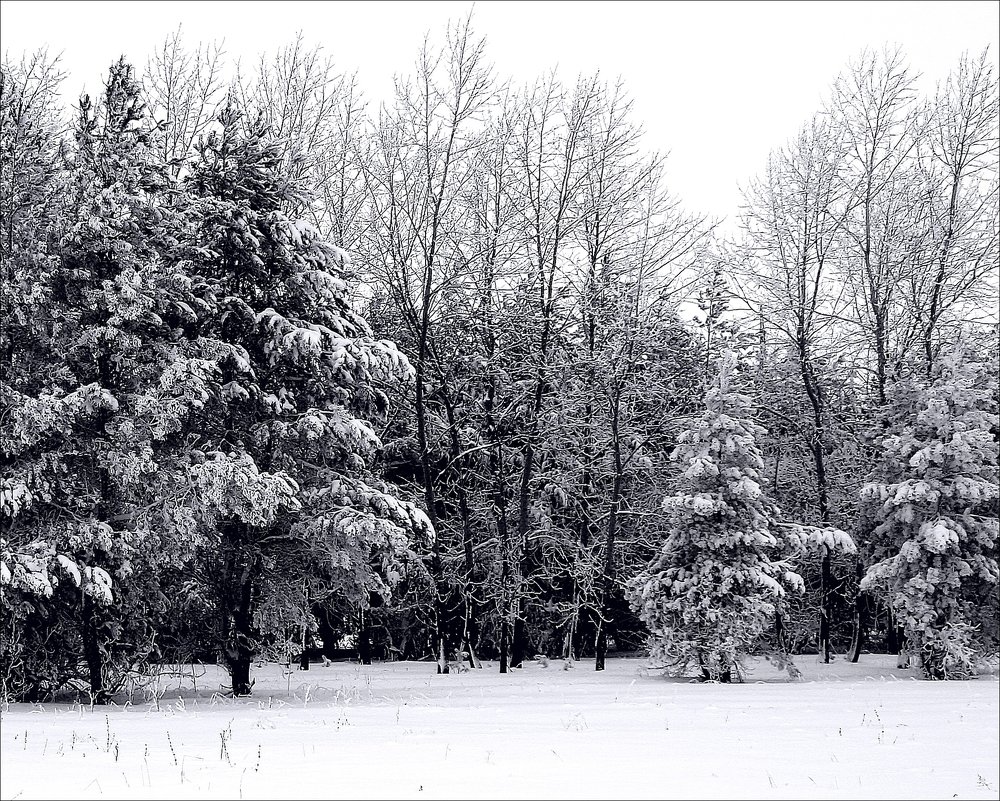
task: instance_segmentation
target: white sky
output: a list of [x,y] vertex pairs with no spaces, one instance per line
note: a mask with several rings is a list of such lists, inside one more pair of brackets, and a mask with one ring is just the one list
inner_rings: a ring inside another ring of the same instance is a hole
[[[949,71],[963,51],[990,48],[995,63],[1000,49],[1000,2],[512,2],[480,0],[475,4],[474,27],[487,37],[489,55],[500,75],[527,82],[555,65],[564,79],[598,70],[611,80],[621,74],[635,101],[636,117],[646,126],[648,150],[670,151],[667,174],[672,187],[690,209],[733,218],[740,204],[739,185],[761,170],[769,151],[785,142],[819,105],[834,77],[862,48],[901,44],[913,68],[923,73],[922,88],[929,91]],[[96,89],[109,63],[123,53],[141,68],[156,45],[181,22],[187,44],[224,39],[229,58],[253,61],[259,52],[276,50],[302,29],[308,44],[322,44],[344,72],[357,69],[366,95],[377,104],[391,95],[393,73],[408,72],[425,32],[440,35],[446,22],[466,14],[471,2],[34,2],[3,0],[0,4],[0,50],[13,57],[43,45],[63,54],[67,93]]]

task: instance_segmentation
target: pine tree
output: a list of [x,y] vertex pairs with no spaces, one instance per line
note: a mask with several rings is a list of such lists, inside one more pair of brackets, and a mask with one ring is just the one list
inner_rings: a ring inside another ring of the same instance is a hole
[[867,571],[861,588],[885,594],[905,632],[910,648],[924,676],[931,679],[966,678],[974,672],[975,646],[983,644],[975,621],[996,617],[998,519],[997,388],[995,374],[985,364],[966,360],[959,347],[939,358],[931,384],[923,389],[902,382],[893,389],[898,422],[882,440],[882,460],[861,492],[862,515],[872,522],[874,544],[884,557]]
[[719,376],[705,397],[706,410],[681,436],[671,458],[684,464],[686,491],[663,499],[669,533],[660,553],[630,584],[630,601],[650,630],[651,656],[681,675],[696,665],[705,679],[729,681],[775,615],[776,605],[785,594],[783,583],[801,587],[801,578],[771,557],[783,538],[773,530],[777,521],[777,509],[767,498],[762,487],[762,458],[755,441],[765,431],[749,419],[748,398],[730,389],[736,358],[730,351],[719,360]]
[[278,147],[260,120],[246,120],[232,99],[218,116],[219,129],[203,140],[184,186],[191,195],[186,213],[192,231],[186,253],[194,281],[196,325],[191,338],[197,357],[177,366],[178,372],[199,383],[204,400],[198,426],[200,441],[191,458],[188,489],[175,496],[170,510],[180,536],[193,537],[198,554],[186,585],[188,598],[217,623],[213,641],[230,671],[235,695],[250,694],[250,663],[270,647],[288,645],[283,631],[297,632],[293,640],[301,643],[303,628],[314,626],[313,607],[332,598],[364,609],[371,597],[386,597],[412,562],[409,539],[433,534],[426,516],[379,481],[373,471],[381,444],[373,427],[387,408],[386,388],[411,379],[411,366],[391,342],[374,339],[369,324],[352,310],[343,273],[347,255],[321,239],[314,227],[285,213],[297,204],[297,186],[287,179]]
[[6,410],[0,441],[4,459],[3,498],[6,525],[2,547],[4,601],[20,612],[3,621],[19,652],[4,653],[11,694],[40,698],[76,679],[83,663],[92,699],[100,704],[151,648],[155,621],[157,565],[172,551],[152,516],[159,477],[170,466],[151,424],[164,405],[163,373],[181,344],[180,322],[190,296],[185,275],[167,266],[175,232],[162,201],[164,172],[148,147],[151,128],[131,66],[121,60],[113,65],[96,107],[86,96],[80,101],[72,160],[62,180],[63,199],[44,241],[35,246],[48,252],[33,261],[39,268],[18,283],[12,324],[22,330],[14,339],[11,378],[0,385]]

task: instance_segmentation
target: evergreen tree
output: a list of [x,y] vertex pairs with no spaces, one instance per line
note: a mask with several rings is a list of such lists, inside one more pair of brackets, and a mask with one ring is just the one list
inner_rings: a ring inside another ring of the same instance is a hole
[[861,492],[862,514],[873,529],[873,545],[883,558],[868,570],[861,587],[886,594],[925,678],[965,678],[973,673],[975,648],[984,642],[976,622],[996,620],[998,516],[997,401],[996,372],[983,363],[965,360],[959,348],[939,358],[931,384],[921,389],[903,381],[893,389],[897,423],[882,439],[882,460]]
[[41,251],[15,254],[19,280],[5,296],[13,311],[3,344],[17,355],[0,382],[3,403],[0,568],[4,639],[0,670],[8,696],[39,699],[83,677],[95,702],[105,702],[128,673],[152,653],[157,633],[176,644],[185,627],[171,617],[210,623],[210,640],[231,671],[236,695],[250,692],[250,661],[291,638],[301,642],[318,605],[335,602],[339,611],[387,594],[408,568],[410,533],[431,535],[428,520],[374,477],[381,443],[372,428],[387,407],[386,389],[410,377],[410,366],[390,342],[375,340],[366,322],[351,310],[342,273],[345,255],[284,213],[295,191],[265,130],[228,108],[180,184],[150,147],[153,131],[130,66],[120,61],[112,67],[100,102],[81,99],[63,206]]
[[197,554],[184,596],[216,622],[213,641],[231,672],[234,695],[250,694],[250,663],[272,645],[281,646],[289,629],[301,643],[304,628],[314,626],[313,607],[332,597],[364,608],[371,596],[387,596],[410,560],[409,537],[433,534],[426,516],[376,479],[373,469],[381,444],[373,427],[388,406],[383,388],[411,379],[411,366],[391,342],[374,339],[368,323],[352,310],[343,276],[346,255],[322,240],[310,224],[289,218],[284,209],[295,206],[297,187],[283,174],[280,151],[261,120],[245,120],[231,99],[218,117],[219,128],[200,143],[198,157],[184,183],[191,200],[185,213],[192,231],[186,254],[194,280],[196,324],[191,341],[198,356],[176,366],[199,386],[204,405],[199,415],[197,448],[192,451],[188,488],[174,496],[171,513],[180,536],[194,538]]
[[48,253],[33,260],[39,268],[18,283],[12,325],[15,354],[9,379],[0,386],[6,411],[0,437],[4,461],[3,595],[13,614],[3,620],[13,646],[3,655],[8,690],[15,696],[42,697],[85,675],[93,701],[100,703],[151,649],[159,595],[156,589],[157,565],[172,551],[153,517],[159,473],[171,469],[153,432],[154,415],[173,394],[162,380],[182,338],[179,322],[190,297],[184,275],[167,266],[176,231],[162,202],[164,172],[148,147],[151,128],[131,66],[120,60],[111,67],[104,91],[95,107],[85,95],[74,128],[76,147],[63,182],[64,198],[58,215],[49,217]]
[[755,440],[765,432],[748,418],[748,398],[729,388],[736,360],[730,351],[719,361],[719,376],[705,397],[707,409],[680,437],[672,458],[684,464],[685,492],[666,497],[662,503],[669,520],[669,533],[659,555],[630,583],[631,602],[651,631],[651,656],[681,674],[696,664],[705,679],[729,681],[775,615],[776,605],[785,594],[783,583],[801,587],[801,578],[771,556],[782,538],[774,531],[778,511],[764,493],[760,472],[764,464]]

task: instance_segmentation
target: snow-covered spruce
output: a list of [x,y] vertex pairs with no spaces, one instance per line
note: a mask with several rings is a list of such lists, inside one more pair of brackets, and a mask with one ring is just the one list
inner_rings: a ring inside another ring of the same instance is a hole
[[[756,440],[766,432],[750,419],[749,398],[730,389],[736,362],[735,354],[727,351],[719,361],[719,375],[705,397],[706,410],[680,437],[671,458],[685,465],[683,480],[688,491],[665,498],[662,507],[667,516],[669,533],[659,555],[630,584],[630,602],[649,628],[651,658],[665,665],[671,672],[683,676],[696,667],[704,679],[727,681],[740,674],[742,660],[754,649],[768,625],[774,620],[787,589],[803,590],[803,580],[792,568],[796,559],[824,549],[854,552],[854,543],[846,533],[831,527],[820,528],[780,522],[778,508],[766,495],[761,474],[763,462]],[[790,674],[796,671],[789,661]]]
[[[958,348],[939,358],[931,385],[915,392],[906,385],[897,386],[897,423],[882,440],[882,458],[871,479],[861,490],[862,511],[875,523],[873,538],[886,557],[868,569],[860,588],[886,595],[907,636],[912,656],[917,660],[925,678],[965,678],[974,674],[974,659],[980,626],[996,624],[988,610],[997,608],[987,599],[995,597],[998,579],[998,463],[995,433],[998,427],[996,378],[984,363],[966,361]],[[908,394],[913,406],[903,402]]]
[[729,389],[736,358],[729,352],[719,362],[719,376],[705,396],[706,412],[682,434],[671,458],[686,465],[684,476],[687,492],[666,497],[662,506],[669,519],[669,534],[658,557],[630,584],[631,603],[649,628],[651,658],[667,665],[671,671],[683,675],[692,667],[699,668],[704,679],[729,680],[775,614],[777,601],[786,593],[781,582],[801,584],[802,580],[773,561],[769,554],[779,542],[771,530],[777,509],[765,497],[760,481],[762,458],[754,440],[763,430],[747,418],[748,398]]

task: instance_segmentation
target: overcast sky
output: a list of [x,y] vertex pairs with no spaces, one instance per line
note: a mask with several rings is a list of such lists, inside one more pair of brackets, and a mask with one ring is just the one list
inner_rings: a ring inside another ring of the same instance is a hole
[[[499,74],[527,82],[555,65],[566,80],[597,70],[610,79],[621,75],[635,101],[636,116],[646,126],[648,150],[669,151],[668,179],[689,208],[732,219],[740,204],[739,185],[761,169],[769,151],[785,142],[817,107],[836,74],[864,48],[901,44],[912,67],[923,74],[921,88],[931,90],[966,50],[978,53],[988,45],[995,64],[1000,46],[1000,3],[995,2],[538,2],[479,1],[475,4],[474,27],[488,38],[488,52]],[[468,13],[468,2],[35,2],[4,0],[0,3],[0,49],[11,58],[43,45],[62,54],[68,92],[94,91],[110,62],[121,54],[142,67],[155,46],[180,23],[188,44],[224,39],[229,58],[253,61],[259,52],[276,50],[301,30],[309,44],[322,44],[343,71],[357,70],[366,95],[376,104],[390,97],[393,74],[408,71],[426,31],[438,36],[447,22]]]

